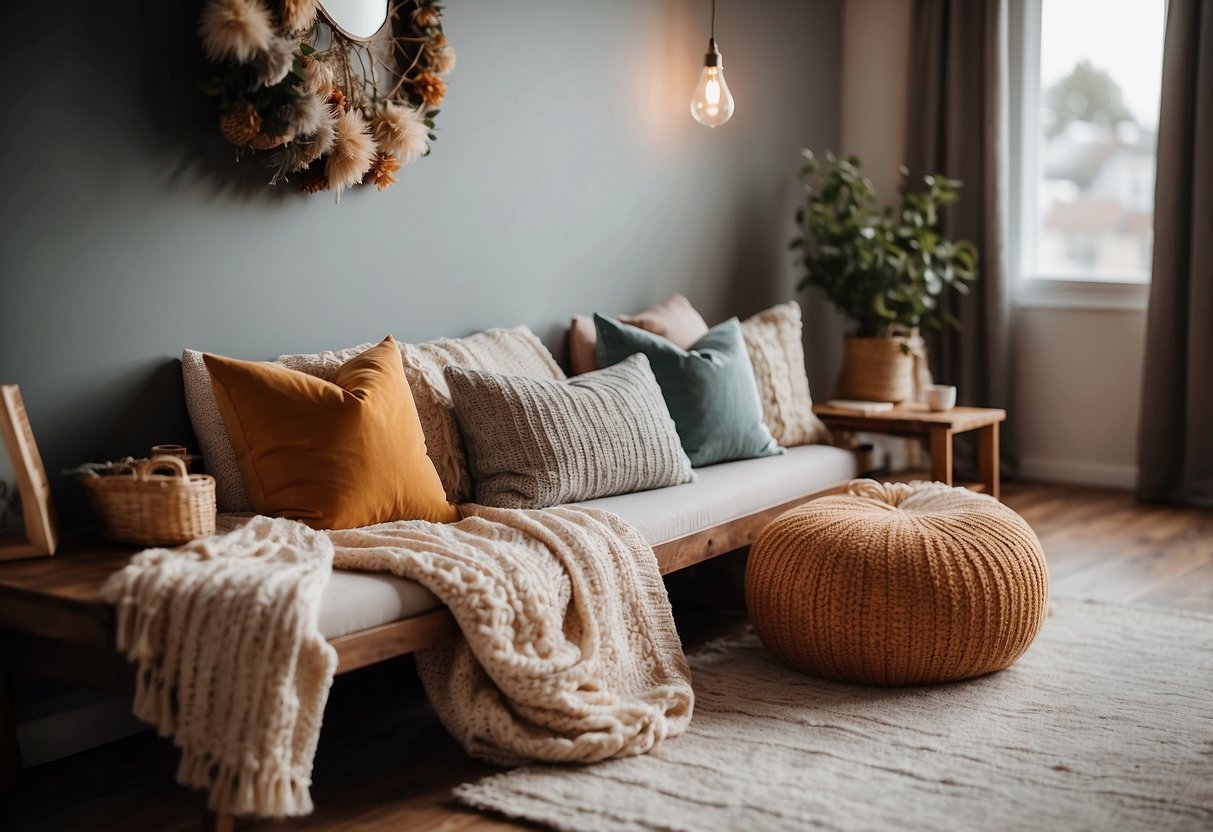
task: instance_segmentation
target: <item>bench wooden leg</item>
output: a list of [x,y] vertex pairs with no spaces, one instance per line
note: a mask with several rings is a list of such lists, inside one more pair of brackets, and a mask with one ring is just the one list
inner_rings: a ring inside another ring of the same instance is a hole
[[0,663],[0,794],[7,793],[15,788],[21,776],[23,766],[17,736],[11,690],[2,665]]

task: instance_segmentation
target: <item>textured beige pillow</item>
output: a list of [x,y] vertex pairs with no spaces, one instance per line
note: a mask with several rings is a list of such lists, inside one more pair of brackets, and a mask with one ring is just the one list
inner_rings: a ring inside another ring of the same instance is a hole
[[553,381],[449,367],[444,371],[466,447],[477,503],[506,508],[537,508],[681,484],[695,477],[657,382],[644,355],[638,353],[609,368],[577,376],[567,381]]
[[405,372],[412,390],[427,443],[427,450],[444,485],[448,499],[454,502],[465,502],[471,498],[472,486],[459,427],[452,412],[451,394],[442,372],[448,366],[550,380],[563,380],[565,375],[543,343],[525,326],[508,329],[491,329],[462,339],[443,339],[417,344],[402,344]]
[[812,413],[812,402],[805,368],[800,307],[793,301],[772,307],[749,318],[742,325],[742,333],[754,372],[762,407],[764,420],[776,440],[785,447],[830,441],[829,429]]
[[333,351],[325,351],[313,354],[292,354],[282,355],[275,359],[275,363],[331,382],[338,369],[348,361],[375,346],[373,341],[345,349]]
[[[203,352],[187,349],[182,354],[183,383],[187,409],[205,461],[207,472],[215,478],[217,509],[223,512],[252,512],[253,507],[245,488],[235,454],[222,419],[214,393],[210,374],[203,361]],[[307,355],[288,355],[280,357],[275,363],[328,380],[348,360],[374,346],[372,342],[350,348]]]
[[[615,319],[665,338],[684,350],[688,349],[708,332],[709,327],[684,295],[675,294],[635,315],[617,315]],[[571,374],[576,375],[599,368],[596,352],[597,335],[593,317],[574,314],[568,333],[568,358]]]

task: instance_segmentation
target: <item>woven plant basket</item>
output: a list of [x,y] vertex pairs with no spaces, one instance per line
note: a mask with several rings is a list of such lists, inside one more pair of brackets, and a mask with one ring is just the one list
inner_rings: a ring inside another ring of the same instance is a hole
[[[81,480],[89,494],[92,505],[101,522],[103,536],[111,540],[145,546],[173,546],[214,534],[216,519],[215,482],[211,475],[189,475],[183,460],[175,457],[159,456],[138,464],[130,475],[106,476],[89,475]],[[154,473],[162,469],[172,469],[172,476]]]
[[843,367],[835,386],[841,398],[898,403],[912,399],[914,395],[914,356],[903,350],[906,340],[901,337],[880,338],[848,337],[845,342]]

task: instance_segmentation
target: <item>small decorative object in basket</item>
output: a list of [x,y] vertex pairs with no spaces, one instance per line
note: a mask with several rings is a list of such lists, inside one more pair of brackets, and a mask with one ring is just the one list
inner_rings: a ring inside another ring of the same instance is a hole
[[[111,540],[146,546],[175,546],[203,536],[214,535],[216,520],[215,481],[210,475],[189,474],[185,464],[179,457],[163,455],[137,462],[127,461],[124,472],[103,476],[92,470],[85,470],[80,480],[87,490],[94,509],[100,519],[104,536]],[[173,471],[171,476],[155,472],[165,469]]]

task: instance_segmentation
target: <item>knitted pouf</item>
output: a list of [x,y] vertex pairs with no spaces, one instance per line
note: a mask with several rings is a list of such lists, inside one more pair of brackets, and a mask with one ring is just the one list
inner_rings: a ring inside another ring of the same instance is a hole
[[937,483],[881,484],[871,480],[854,480],[845,494],[820,498],[781,515],[764,529],[751,549],[746,576],[747,604],[755,629],[768,650],[782,662],[815,676],[878,685],[924,684],[970,678],[1008,667],[1027,649],[1041,627],[1047,608],[1048,578],[1044,555],[1035,533],[1019,515],[991,497]]

